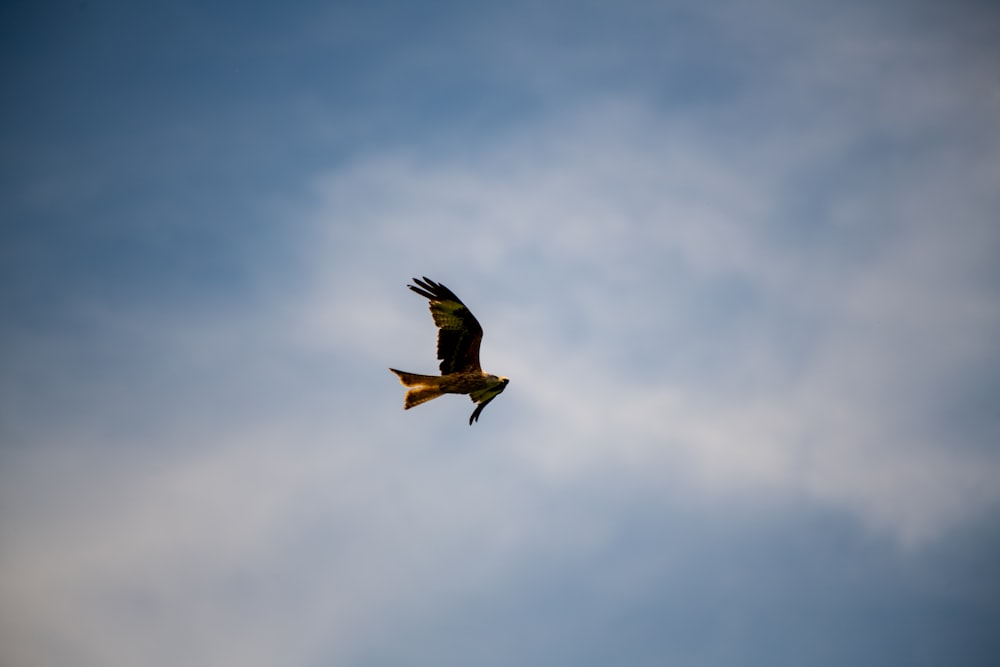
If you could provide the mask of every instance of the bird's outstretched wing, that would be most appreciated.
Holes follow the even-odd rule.
[[[441,362],[439,367],[442,375],[463,371],[481,371],[479,353],[483,332],[482,327],[469,310],[453,292],[443,285],[425,277],[413,280],[416,285],[408,285],[409,289],[429,300],[429,306],[435,323],[439,329],[437,352],[437,357]]]
[[[480,415],[484,408],[506,388],[508,381],[502,378],[502,383],[491,388],[485,391],[475,392],[469,396],[478,404],[469,420],[470,427],[473,422],[477,422]]]

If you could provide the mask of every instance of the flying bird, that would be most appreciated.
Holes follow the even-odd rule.
[[[428,299],[431,313],[438,330],[437,357],[440,361],[441,376],[420,375],[389,368],[391,372],[397,375],[403,385],[409,388],[405,397],[404,410],[446,394],[467,394],[477,406],[470,417],[469,424],[476,422],[485,406],[503,391],[509,382],[509,378],[485,373],[480,366],[479,354],[483,333],[481,325],[459,298],[448,287],[425,278],[412,280],[417,285],[407,285],[410,290]]]

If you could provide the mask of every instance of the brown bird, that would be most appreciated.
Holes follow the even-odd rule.
[[[469,420],[470,425],[477,420],[484,407],[504,390],[509,382],[508,378],[485,373],[480,367],[479,352],[484,330],[471,312],[453,292],[443,285],[424,277],[423,280],[413,278],[415,285],[407,285],[410,290],[428,299],[431,313],[439,331],[437,349],[437,357],[440,361],[441,376],[422,375],[389,368],[400,380],[403,385],[410,388],[406,393],[404,410],[446,394],[468,394],[477,405]]]

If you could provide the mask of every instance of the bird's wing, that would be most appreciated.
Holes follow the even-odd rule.
[[[471,426],[473,422],[477,422],[480,415],[483,410],[498,394],[496,394],[482,402],[478,404],[474,411],[471,415],[469,421],[469,425]]]
[[[422,280],[414,278],[415,285],[408,285],[409,289],[429,300],[429,307],[436,325],[439,329],[437,352],[442,375],[463,371],[481,371],[479,356],[480,345],[483,335],[482,327],[470,311],[453,292],[443,285],[424,277]]]
[[[477,421],[484,408],[497,396],[504,391],[508,383],[507,378],[501,378],[501,382],[488,388],[476,391],[470,393],[470,397],[477,405],[469,420],[470,427],[473,422]]]

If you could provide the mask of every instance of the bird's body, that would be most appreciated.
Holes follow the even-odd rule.
[[[483,373],[479,361],[479,349],[483,334],[481,325],[457,296],[446,287],[425,277],[421,280],[414,279],[416,285],[408,285],[409,289],[428,299],[432,315],[439,330],[437,354],[440,362],[441,376],[423,375],[390,369],[408,389],[403,409],[410,408],[448,393],[468,395],[477,405],[469,420],[470,425],[477,420],[485,406],[506,388],[509,378]]]

